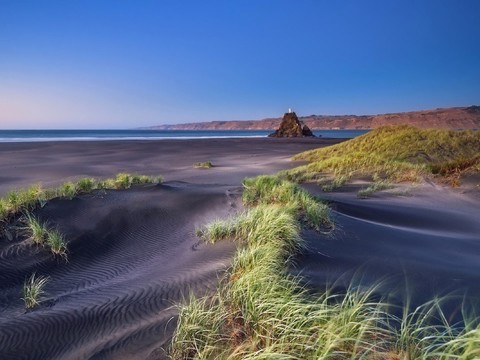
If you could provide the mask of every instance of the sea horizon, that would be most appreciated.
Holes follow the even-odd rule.
[[[18,130],[0,130],[0,143],[11,142],[37,142],[60,141],[98,141],[131,140],[168,140],[216,139],[229,138],[265,138],[274,130],[156,130],[134,129],[44,129],[46,130],[37,129],[32,130],[22,129]],[[314,135],[318,137],[329,138],[353,138],[366,133],[371,130],[354,130],[313,130]]]

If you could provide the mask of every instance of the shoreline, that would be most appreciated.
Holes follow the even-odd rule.
[[[0,143],[41,142],[76,141],[82,142],[89,141],[152,141],[175,140],[193,140],[202,139],[206,140],[217,139],[225,140],[232,139],[259,139],[266,138],[276,130],[221,130],[217,129],[207,130],[153,130],[131,129],[105,130],[58,130],[0,130]],[[320,129],[313,132],[319,138],[332,138],[347,139],[362,135],[372,129]]]

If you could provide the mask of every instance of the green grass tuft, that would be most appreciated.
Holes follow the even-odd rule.
[[[129,189],[132,184],[132,175],[131,175],[127,173],[120,173],[118,174],[117,174],[115,179],[114,182],[114,187],[117,189]]]
[[[5,199],[5,203],[6,203],[9,210],[13,212],[18,212],[22,207],[22,200],[19,192],[15,191],[11,191],[6,194]]]
[[[32,215],[26,212],[24,223],[25,221],[25,226],[24,228],[27,232],[28,236],[37,244],[41,245],[45,243],[48,235],[48,229],[46,225],[41,223],[39,220]]]
[[[62,184],[58,190],[58,196],[67,198],[68,199],[73,199],[77,193],[77,189],[76,185],[72,182],[64,182],[66,183]]]
[[[49,230],[47,236],[47,244],[49,245],[51,252],[55,255],[59,256],[66,257],[67,247],[63,236],[58,230],[54,229],[55,230]]]
[[[366,198],[370,196],[374,193],[380,191],[389,189],[393,188],[393,186],[390,182],[386,181],[377,181],[365,188],[360,190],[359,191],[357,195],[360,198]]]
[[[76,187],[77,191],[82,193],[86,193],[90,192],[96,188],[97,184],[95,179],[91,178],[82,178],[77,182]]]
[[[23,300],[27,309],[32,309],[40,304],[40,297],[45,293],[43,289],[48,281],[48,277],[36,277],[34,272],[29,279],[25,280],[23,287]]]
[[[2,198],[0,198],[0,221],[1,221],[7,217],[9,213],[10,209],[10,208],[6,199]]]
[[[213,166],[212,162],[208,161],[204,162],[198,162],[193,164],[193,165],[195,168],[199,168],[208,169],[213,167]]]
[[[164,180],[160,177],[153,177],[141,175],[134,175],[126,173],[118,173],[114,179],[106,180],[103,188],[127,189],[134,185],[152,183],[159,183]]]
[[[248,206],[253,206],[263,204],[277,204],[296,209],[301,218],[310,226],[319,230],[323,228],[330,228],[332,224],[329,219],[329,210],[327,206],[311,196],[304,190],[294,183],[281,179],[275,176],[259,176],[255,178],[246,178],[243,183],[244,188],[243,197],[243,202]]]
[[[151,183],[151,179],[149,176],[143,175],[132,175],[131,178],[131,184],[134,185]]]

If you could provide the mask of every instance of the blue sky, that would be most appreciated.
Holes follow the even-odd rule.
[[[299,115],[320,114],[370,114],[480,104],[480,0],[324,0],[152,1],[40,1],[0,0],[0,128],[129,128],[159,124],[219,120],[252,119],[279,116],[291,106]]]

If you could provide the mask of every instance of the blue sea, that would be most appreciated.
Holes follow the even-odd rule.
[[[181,130],[0,130],[0,142],[31,142],[54,141],[90,141],[94,140],[98,141],[113,140],[151,140],[174,139],[190,139],[213,138],[259,138],[266,137],[273,131],[267,130]],[[352,138],[366,133],[369,130],[317,130],[312,132],[318,136],[329,138]]]

